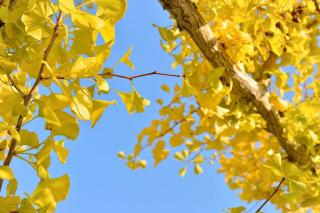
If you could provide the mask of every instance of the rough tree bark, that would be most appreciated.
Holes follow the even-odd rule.
[[[245,71],[230,60],[223,49],[219,44],[209,26],[202,16],[199,12],[195,3],[190,0],[159,0],[165,10],[167,10],[175,20],[179,29],[188,32],[191,37],[203,54],[205,58],[209,61],[214,68],[220,67],[224,67],[226,75],[233,80],[234,89],[237,94],[240,93],[241,96],[247,100],[253,103],[259,113],[267,123],[267,130],[277,138],[280,145],[285,151],[287,153],[289,161],[303,165],[309,160],[305,150],[302,146],[298,146],[291,143],[285,135],[285,130],[280,121],[280,118],[278,113],[269,101],[267,93],[261,90],[258,83],[254,79],[247,75]]]

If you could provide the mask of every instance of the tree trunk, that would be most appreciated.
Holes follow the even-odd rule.
[[[233,80],[234,90],[247,100],[253,103],[262,117],[263,117],[267,124],[267,130],[277,138],[281,147],[284,149],[288,156],[289,161],[304,165],[309,156],[306,156],[306,152],[302,146],[294,147],[293,143],[290,143],[285,135],[285,130],[281,124],[279,115],[272,105],[269,101],[267,93],[261,90],[258,83],[254,79],[249,76],[226,55],[224,49],[218,43],[212,31],[198,10],[196,4],[189,0],[159,0],[163,6],[171,15],[175,20],[179,29],[187,31],[191,37],[203,54],[205,58],[209,61],[214,68],[220,67],[224,67],[226,75]]]

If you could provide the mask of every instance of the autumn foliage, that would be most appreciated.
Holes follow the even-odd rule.
[[[169,12],[173,21],[170,27],[155,26],[162,37],[161,48],[174,58],[173,68],[181,67],[184,72],[180,75],[159,72],[139,73],[129,77],[113,72],[113,68],[104,66],[115,40],[115,26],[125,13],[127,4],[126,0],[60,1],[38,0],[6,0],[0,2],[0,143],[0,190],[6,190],[6,196],[0,197],[1,206],[0,212],[53,212],[58,202],[67,198],[70,184],[68,175],[54,177],[49,172],[51,154],[55,153],[62,164],[66,162],[69,151],[64,146],[64,140],[76,140],[79,134],[79,120],[90,121],[93,128],[106,108],[117,103],[113,100],[107,100],[110,89],[108,83],[113,77],[131,81],[132,92],[116,91],[129,113],[141,113],[151,103],[136,90],[132,80],[149,75],[162,75],[182,79],[180,83],[171,88],[163,83],[162,88],[171,98],[169,104],[160,99],[156,100],[162,107],[157,118],[137,136],[137,143],[130,155],[121,151],[117,154],[132,169],[145,168],[148,162],[141,157],[142,152],[150,152],[154,159],[154,166],[171,157],[183,163],[178,175],[185,176],[189,171],[199,174],[204,173],[202,165],[220,163],[219,172],[225,173],[226,181],[230,188],[240,190],[240,198],[245,201],[267,200],[286,212],[306,212],[311,209],[316,212],[320,211],[320,148],[320,65],[319,30],[320,10],[317,0],[223,0],[160,0],[163,8]],[[39,183],[32,194],[22,197],[15,194],[18,184],[10,164],[13,159],[22,160],[32,167],[39,178]],[[44,119],[44,130],[35,133],[27,128],[36,119]],[[136,69],[130,58],[132,48],[118,61]],[[233,213],[245,211],[245,206],[228,209]],[[38,134],[46,134],[46,139],[40,142]]]

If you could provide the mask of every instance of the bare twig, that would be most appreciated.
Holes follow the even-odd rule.
[[[58,31],[60,23],[62,19],[62,13],[60,10],[52,36],[49,43],[47,47],[44,51],[44,55],[43,56],[42,61],[47,61],[47,59],[55,41],[58,35]],[[39,69],[37,78],[32,87],[25,97],[24,98],[24,105],[26,108],[29,104],[32,98],[32,96],[34,92],[42,80],[41,77],[44,71],[45,65],[46,64],[42,63]],[[12,139],[11,142],[8,153],[4,161],[3,166],[9,166],[11,162],[14,155],[17,142],[16,139]],[[15,129],[19,132],[21,129],[24,117],[23,115],[19,115],[18,119]],[[3,184],[3,179],[0,179],[0,192]]]
[[[103,77],[108,76],[110,76],[125,79],[132,81],[134,79],[143,77],[147,76],[156,75],[164,76],[182,78],[180,77],[185,77],[185,75],[172,74],[168,73],[162,73],[157,71],[153,71],[153,72],[146,73],[130,76],[129,76],[118,74],[113,73],[109,72],[103,73],[98,74],[98,75]],[[48,77],[41,77],[42,80],[48,80],[53,78],[54,77],[57,79],[64,79],[66,80],[71,79],[76,79],[73,77],[68,77],[62,76],[56,75],[58,76]],[[87,76],[84,78],[93,78],[96,76]]]
[[[269,196],[265,201],[255,212],[255,213],[259,213],[261,210],[271,199],[280,189],[281,185],[282,185],[286,178],[284,177],[283,177],[280,182],[276,188]]]

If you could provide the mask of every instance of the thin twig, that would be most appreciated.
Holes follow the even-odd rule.
[[[15,84],[14,81],[10,75],[11,74],[7,74],[7,77],[10,84],[12,86],[18,91],[22,98],[24,98],[26,96],[22,90],[18,87],[19,86]]]
[[[43,62],[47,61],[47,59],[55,41],[58,35],[58,31],[60,23],[62,19],[62,13],[60,10],[52,36],[49,43],[47,47],[44,51],[44,54],[42,60]],[[32,98],[32,96],[34,92],[42,80],[41,77],[44,71],[45,65],[46,64],[42,63],[39,69],[37,78],[28,94],[24,97],[24,106],[27,108]],[[11,142],[8,153],[3,164],[3,166],[9,166],[15,153],[15,150],[17,142],[16,139],[12,139]],[[18,120],[15,129],[16,127],[16,129],[18,133],[21,129],[24,117],[23,115],[18,116]],[[0,179],[0,192],[3,184],[3,179]]]
[[[134,79],[147,76],[155,75],[159,75],[164,76],[181,78],[182,76],[184,79],[185,75],[172,74],[168,73],[163,73],[156,71],[152,71],[154,72],[145,73],[131,76],[127,76],[113,73],[109,72],[105,73],[101,73],[97,75],[104,77],[106,76],[110,76],[125,79],[132,81]],[[66,79],[64,80],[72,79],[76,79],[73,77],[58,76],[60,75],[56,76],[50,77],[41,77],[42,80],[48,80],[53,78],[53,77],[57,79]],[[94,78],[94,76],[87,76],[83,78]]]
[[[283,177],[278,185],[274,191],[270,195],[266,200],[255,212],[255,213],[259,213],[264,206],[268,203],[275,194],[279,191],[282,184],[285,180],[287,178]]]

